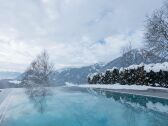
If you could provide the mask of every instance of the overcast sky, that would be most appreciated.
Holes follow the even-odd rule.
[[[49,52],[51,59],[55,64],[56,69],[67,67],[76,67],[88,65],[100,62],[107,62],[119,56],[120,56],[120,48],[132,41],[133,45],[135,48],[143,46],[143,36],[145,20],[146,16],[152,13],[152,11],[160,7],[164,1],[161,0],[0,0],[0,71],[23,71],[27,67],[34,57],[44,49],[45,49]]]

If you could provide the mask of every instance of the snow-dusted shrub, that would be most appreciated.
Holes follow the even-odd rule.
[[[164,87],[168,87],[168,64],[166,61],[165,63],[153,64],[143,65],[145,64],[136,65],[132,65],[126,68],[116,69],[118,68],[109,69],[104,72],[106,73],[96,73],[96,75],[92,75],[91,77],[88,77],[88,82],[91,84],[97,84],[95,83],[102,84],[112,84],[119,83],[124,85],[125,84],[131,85],[133,84],[140,85],[157,86]]]
[[[97,84],[95,83],[100,84],[108,84],[117,83],[118,82],[120,78],[119,74],[119,70],[115,68],[116,69],[110,70],[106,70],[105,73],[95,73],[89,76],[88,77],[88,82],[91,84]]]
[[[100,82],[100,84],[102,79],[100,78],[102,78],[101,73],[95,73],[92,75],[88,76],[88,82],[91,84],[95,84]]]

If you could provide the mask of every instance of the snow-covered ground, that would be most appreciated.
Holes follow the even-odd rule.
[[[167,90],[168,92],[168,89],[167,88],[157,87],[146,86],[136,85],[124,85],[116,84],[112,84],[106,85],[108,84],[104,85],[106,84],[89,84],[77,85],[69,83],[66,83],[66,86],[72,86],[86,88],[95,88],[110,89],[122,89],[137,90],[143,90],[154,89],[158,89]]]
[[[10,80],[9,83],[18,84],[20,84],[20,81],[16,80]]]

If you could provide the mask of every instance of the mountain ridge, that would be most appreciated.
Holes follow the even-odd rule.
[[[82,84],[87,83],[87,76],[90,74],[97,72],[102,72],[106,70],[106,69],[110,69],[114,67],[120,68],[123,67],[127,67],[129,66],[124,66],[122,61],[124,57],[122,56],[119,57],[109,62],[105,65],[97,64],[99,63],[92,65],[79,68],[70,68],[66,70],[59,71],[59,70],[54,72],[54,74],[52,76],[53,80],[51,81],[57,85],[65,84],[66,82],[78,84]],[[133,54],[132,57],[133,62],[129,65],[136,64],[141,64],[142,62],[146,64],[153,63],[158,63],[168,61],[166,60],[161,61],[161,58],[156,56],[152,54],[149,55],[151,55],[150,57],[146,56],[150,53],[148,51],[141,49],[134,49],[129,52],[126,53],[130,54],[129,53]]]

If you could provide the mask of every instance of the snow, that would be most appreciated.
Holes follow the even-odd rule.
[[[142,63],[139,65],[132,65],[126,68],[124,68],[126,70],[134,69],[138,69],[138,67],[143,67],[144,65],[144,69],[146,72],[150,72],[152,70],[154,72],[159,72],[160,70],[164,71],[168,71],[168,62],[164,62],[164,63],[148,64],[144,64]],[[121,71],[123,71],[123,69],[122,67],[120,70]]]
[[[9,83],[18,84],[22,83],[21,82],[21,81],[16,80],[13,80],[9,81]]]
[[[168,62],[163,62],[165,63],[161,63],[153,64],[145,65],[144,68],[146,72],[150,72],[151,70],[155,72],[159,72],[160,70],[164,71],[168,71]]]
[[[70,85],[66,85],[69,86],[73,86],[85,88],[95,88],[110,89],[123,89],[138,90],[142,90],[155,89],[159,89],[168,90],[167,88],[158,87],[154,87],[142,85],[126,85],[114,84],[112,85],[108,84],[110,85],[104,84],[105,85],[101,84],[88,84],[78,85],[72,84]]]
[[[107,71],[111,71],[112,73],[115,69],[119,69],[116,67],[111,68],[113,69],[107,69]]]
[[[142,63],[138,65],[130,65],[129,67],[123,68],[121,68],[123,69],[119,71],[134,69],[138,69],[138,67],[141,67],[145,65]]]
[[[65,85],[68,86],[74,86],[75,84],[69,82],[65,82]]]
[[[98,74],[96,71],[95,73],[89,74],[88,77],[90,77],[91,81],[92,80],[94,76]]]

